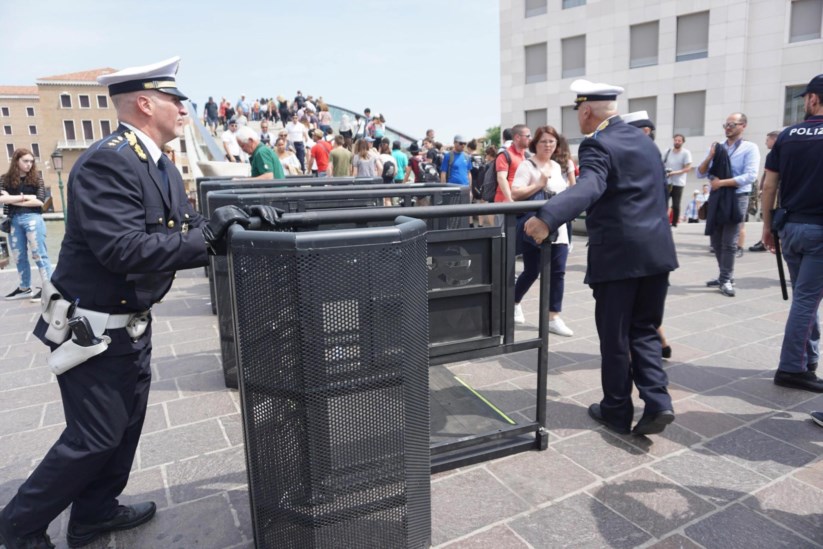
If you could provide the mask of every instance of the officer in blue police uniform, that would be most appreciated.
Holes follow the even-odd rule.
[[[572,84],[581,131],[588,135],[579,146],[580,175],[576,185],[548,201],[526,225],[526,232],[541,242],[551,230],[573,219],[585,209],[588,235],[588,265],[585,279],[592,289],[596,303],[595,318],[600,340],[603,400],[589,407],[589,416],[620,434],[630,433],[633,416],[632,381],[645,403],[644,413],[632,432],[644,435],[662,432],[675,418],[667,389],[668,379],[662,368],[661,343],[657,330],[662,322],[669,275],[678,265],[667,214],[664,167],[656,146],[641,130],[625,123],[617,113],[616,98],[624,90],[617,86],[578,80]]]
[[[778,228],[782,252],[789,270],[792,286],[792,303],[786,325],[778,368],[773,382],[780,386],[823,393],[823,381],[816,376],[819,359],[820,328],[819,309],[823,292],[823,75],[818,75],[811,80],[803,93],[806,117],[804,121],[789,127],[781,132],[766,159],[766,173],[762,196],[763,212],[763,230],[762,241],[766,248],[774,252],[775,246],[772,227]],[[779,208],[773,213],[768,205],[773,205],[779,189]]]
[[[151,324],[150,308],[170,290],[175,270],[207,265],[208,252],[225,249],[224,234],[233,221],[248,225],[248,216],[236,208],[216,213],[208,223],[189,206],[180,174],[160,150],[165,143],[182,135],[186,113],[175,79],[179,57],[153,65],[128,69],[98,78],[99,83],[107,85],[121,125],[116,132],[91,146],[76,162],[68,180],[67,225],[58,265],[49,288],[43,287],[43,314],[34,333],[52,348],[49,365],[56,356],[66,357],[67,349],[85,351],[88,347],[74,346],[70,334],[59,330],[71,316],[92,319],[95,341],[109,341],[94,347],[103,353],[79,362],[57,376],[66,418],[66,429],[0,515],[0,543],[7,547],[53,547],[45,532],[50,522],[71,504],[67,540],[70,547],[82,547],[109,531],[133,528],[151,519],[156,510],[153,502],[121,507],[117,498],[126,485],[143,424],[150,386]]]

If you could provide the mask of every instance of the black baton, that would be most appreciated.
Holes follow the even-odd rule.
[[[773,232],[775,247],[775,252],[781,289],[783,298],[785,300],[789,300],[788,295],[786,282],[780,245],[780,240],[777,232]]]

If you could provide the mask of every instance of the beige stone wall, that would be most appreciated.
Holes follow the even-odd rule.
[[[48,156],[51,151],[45,152],[42,142],[44,128],[39,117],[39,98],[35,96],[28,96],[4,95],[0,94],[0,173],[5,173],[9,166],[9,156],[7,149],[10,143],[15,149],[23,147],[31,149],[34,142],[40,145],[40,154]],[[34,117],[27,116],[26,112],[27,107],[34,107]],[[36,126],[37,135],[30,135],[29,130],[30,125]],[[1,111],[7,107],[10,116],[3,116]],[[11,126],[11,135],[6,134],[6,126]]]
[[[49,161],[48,169],[43,169],[47,187],[51,187],[52,194],[54,198],[55,211],[62,211],[63,207],[60,198],[57,173],[51,168],[50,156],[59,145],[63,155],[63,169],[61,174],[64,185],[67,185],[68,175],[79,156],[94,142],[103,137],[101,121],[107,121],[111,132],[117,128],[116,114],[106,88],[95,83],[47,82],[39,82],[38,86],[40,102],[38,115],[42,128],[40,138],[41,155],[45,155],[42,165]],[[68,140],[65,131],[64,122],[68,120],[74,122],[75,140]],[[67,93],[71,99],[71,108],[63,108],[60,97]],[[90,136],[84,136],[84,121],[91,126]],[[81,96],[88,97],[88,107],[81,107]],[[98,96],[104,97],[105,106],[101,108],[98,103]]]

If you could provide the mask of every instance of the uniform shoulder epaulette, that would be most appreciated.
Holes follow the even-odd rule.
[[[114,148],[123,143],[125,139],[123,135],[122,134],[120,135],[115,135],[105,142],[105,145],[108,147]]]
[[[123,134],[128,142],[130,146],[135,153],[142,162],[147,162],[147,155],[138,142],[136,135],[132,131],[128,131]]]

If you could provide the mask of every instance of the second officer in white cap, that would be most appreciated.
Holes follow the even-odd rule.
[[[82,547],[111,531],[133,528],[153,518],[156,508],[153,502],[122,506],[117,499],[127,484],[145,415],[151,379],[151,308],[170,290],[175,270],[206,265],[209,252],[224,249],[223,237],[230,223],[247,223],[248,215],[231,205],[217,211],[208,223],[189,205],[180,174],[161,152],[162,145],[182,135],[187,112],[175,79],[179,57],[156,64],[128,69],[100,77],[98,82],[107,86],[121,124],[116,131],[84,152],[73,166],[68,180],[67,225],[56,271],[43,289],[43,312],[34,333],[53,350],[48,362],[57,375],[67,422],[64,432],[0,514],[0,541],[7,549],[53,547],[46,534],[49,523],[71,504],[66,537],[69,547]],[[66,331],[69,317],[75,327]],[[138,547],[152,544],[133,542]]]
[[[589,407],[589,416],[618,433],[627,434],[632,431],[633,406],[631,396],[633,382],[645,404],[643,416],[633,428],[634,434],[645,435],[662,432],[674,418],[667,377],[662,368],[661,343],[657,330],[662,322],[669,275],[678,265],[667,214],[664,168],[657,147],[639,129],[624,122],[618,114],[616,100],[623,87],[577,79],[572,85],[581,132],[587,135],[578,148],[580,174],[575,185],[548,201],[526,225],[526,232],[540,242],[551,232],[585,211],[588,236],[588,263],[586,277],[596,301],[595,319],[600,340],[603,400]]]

